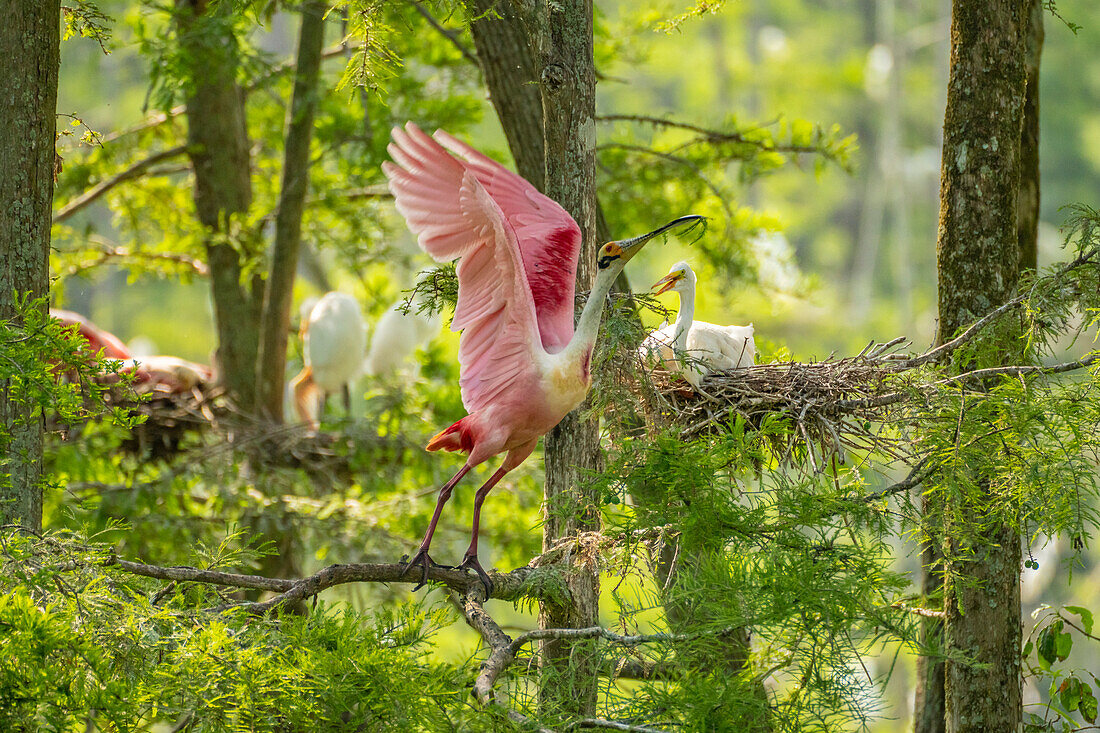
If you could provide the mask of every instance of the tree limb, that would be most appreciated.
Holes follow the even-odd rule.
[[[185,153],[187,149],[187,145],[181,145],[156,153],[135,163],[93,186],[58,210],[52,217],[52,223],[56,224],[67,219],[90,204],[116,186],[126,181],[139,177],[150,167],[162,161],[176,157]]]
[[[265,602],[237,604],[255,614],[266,614],[282,605],[314,596],[331,587],[354,582],[419,583],[419,572],[406,573],[404,563],[380,564],[359,563],[333,565],[300,579],[280,579],[179,566],[165,567],[134,562],[111,557],[104,561],[104,566],[112,566],[133,574],[162,580],[187,581],[234,587],[274,591],[281,594]],[[529,567],[522,567],[507,573],[490,572],[493,585],[492,598],[511,601],[530,596],[524,582],[536,569]],[[473,587],[481,587],[478,578],[463,571],[440,567],[433,567],[428,569],[428,580],[439,583],[452,590],[466,593]]]
[[[418,0],[408,0],[421,16],[438,32],[443,36],[460,52],[462,56],[480,71],[481,67],[479,60],[468,48],[458,40],[458,32],[445,28]]]
[[[149,116],[146,120],[131,127],[111,133],[103,137],[102,142],[107,143],[157,127],[169,121],[186,113],[186,105],[180,104],[173,107],[166,112],[159,112]],[[254,91],[272,79],[295,69],[297,64],[291,60],[272,68],[244,89],[248,92]],[[358,44],[343,43],[325,49],[322,53],[322,60],[342,55],[350,48],[357,48]]]
[[[101,249],[98,256],[92,259],[72,265],[63,272],[62,277],[70,277],[104,264],[113,259],[131,259],[169,262],[187,267],[196,274],[204,277],[209,275],[209,268],[201,261],[186,255],[168,252],[151,252],[139,250],[132,250],[126,247],[106,245]]]
[[[611,720],[592,718],[586,718],[580,720],[574,721],[567,726],[564,730],[569,731],[588,728],[595,729],[606,729],[624,731],[628,731],[636,733],[666,733],[664,730],[645,725],[634,724]]]
[[[726,132],[709,129],[694,125],[651,116],[622,114],[612,114],[610,115],[599,115],[595,118],[597,122],[610,122],[621,121],[648,124],[655,126],[678,128],[698,133],[700,137],[690,143],[706,142],[711,143],[720,142],[750,145],[769,152],[806,153],[817,153],[821,151],[811,146],[782,145],[762,140],[754,140],[746,138],[741,132]]]

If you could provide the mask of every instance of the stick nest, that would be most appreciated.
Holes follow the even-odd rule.
[[[812,466],[832,455],[844,456],[847,450],[879,449],[897,455],[898,447],[881,435],[881,426],[893,417],[898,406],[912,394],[905,389],[912,384],[904,377],[916,360],[895,352],[906,342],[901,338],[885,343],[872,342],[856,356],[806,363],[793,361],[760,365],[707,374],[702,383],[702,392],[695,391],[679,374],[672,374],[661,366],[646,370],[635,382],[633,391],[642,393],[647,425],[651,428],[679,427],[682,439],[693,439],[719,430],[738,417],[758,428],[769,414],[790,422],[787,442],[774,447],[783,461],[804,450]]]

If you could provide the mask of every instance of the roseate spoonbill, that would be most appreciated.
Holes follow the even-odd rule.
[[[304,368],[291,382],[296,409],[302,421],[316,429],[328,395],[341,390],[346,410],[350,413],[350,396],[349,383],[360,374],[366,343],[366,325],[357,300],[350,295],[334,291],[322,296],[303,317],[301,329],[303,338]]]
[[[458,298],[451,329],[463,331],[459,341],[460,385],[463,404],[469,414],[431,438],[426,449],[465,452],[468,460],[442,488],[423,542],[405,568],[422,567],[421,586],[434,562],[427,553],[440,515],[456,484],[475,466],[496,455],[506,453],[501,467],[476,491],[470,544],[460,567],[474,570],[490,594],[492,585],[477,556],[480,509],[490,490],[533,452],[538,439],[583,401],[591,382],[590,361],[606,297],[617,275],[646,242],[677,225],[702,222],[703,216],[682,217],[646,235],[602,245],[597,257],[598,276],[574,331],[574,284],[582,231],[564,209],[525,180],[441,130],[430,137],[410,122],[404,129],[394,128],[389,149],[393,161],[382,164],[398,209],[418,238],[420,247],[438,261],[457,260]]]
[[[113,334],[99,328],[86,318],[74,312],[50,308],[49,315],[66,326],[76,325],[76,332],[86,341],[88,349],[95,354],[101,351],[104,358],[123,360],[133,357],[130,351],[120,339]]]
[[[134,382],[144,391],[153,391],[177,394],[190,391],[213,381],[213,373],[210,367],[170,355],[148,355],[126,360],[126,365],[120,370],[127,373],[134,372]]]
[[[703,377],[708,372],[754,365],[755,356],[754,329],[752,324],[745,326],[722,326],[694,320],[695,289],[697,277],[688,263],[681,261],[674,265],[666,276],[653,285],[652,289],[657,295],[671,290],[679,295],[680,305],[675,323],[665,325],[649,334],[638,349],[643,358],[656,353],[670,371],[680,374],[698,391]]]
[[[410,310],[407,314],[397,308],[404,303],[403,299],[396,302],[386,311],[375,325],[371,336],[369,352],[364,362],[364,372],[369,376],[378,376],[396,371],[407,358],[412,355],[418,346],[427,342],[438,329],[439,321],[437,317],[428,317]]]

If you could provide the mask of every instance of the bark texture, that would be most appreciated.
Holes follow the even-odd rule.
[[[55,164],[56,111],[60,33],[60,0],[18,0],[8,8],[4,24],[0,24],[0,75],[5,89],[0,98],[0,129],[3,135],[0,153],[0,320],[18,322],[13,296],[17,293],[39,299],[48,293],[48,260]],[[0,419],[2,423],[3,473],[0,477],[0,524],[17,523],[36,530],[42,527],[42,492],[41,479],[44,426],[42,410],[6,380],[0,384]]]
[[[916,665],[916,686],[914,704],[914,733],[945,733],[946,727],[945,674],[945,662],[939,656],[919,656]],[[942,598],[944,577],[943,572],[943,557],[938,546],[932,542],[925,542],[922,552],[922,594],[928,599],[927,604],[934,604],[933,598]],[[921,617],[920,638],[922,644],[932,649],[942,648],[944,643],[942,618]],[[938,527],[942,525],[942,518],[938,516],[940,499],[925,493],[922,497],[922,509],[924,521]]]
[[[944,128],[938,256],[940,339],[946,339],[961,327],[1013,297],[1017,285],[1020,257],[1017,229],[1021,134],[1026,86],[1026,30],[1031,9],[1030,0],[955,0],[952,10],[950,78]],[[946,729],[950,733],[1017,730],[1021,726],[1019,540],[1015,530],[997,519],[992,496],[983,491],[978,495],[954,495],[946,516],[963,519],[946,521],[945,643],[949,652],[960,652],[983,667],[964,662],[948,662],[945,677]],[[1017,348],[1008,342],[995,363],[1012,357]]]
[[[195,175],[194,195],[197,217],[208,231],[207,248],[218,342],[216,364],[228,398],[243,412],[252,414],[256,399],[255,376],[263,287],[259,274],[242,284],[242,274],[247,257],[257,255],[247,235],[232,230],[230,217],[247,212],[252,202],[249,147],[246,125],[244,92],[236,82],[237,42],[225,25],[216,22],[216,14],[232,12],[232,3],[209,4],[207,0],[177,0],[180,41],[188,67],[189,92],[186,102],[189,152]],[[228,235],[237,238],[238,249],[224,241]]]
[[[1037,236],[1040,208],[1039,131],[1039,76],[1041,53],[1045,35],[1043,24],[1043,3],[1039,0],[1030,0],[1026,33],[1027,54],[1025,61],[1027,80],[1020,152],[1021,164],[1017,219],[1017,232],[1020,255],[1020,271],[1033,271],[1037,269]]]
[[[595,163],[595,77],[593,53],[593,10],[591,0],[567,0],[563,2],[534,1],[526,6],[526,20],[534,47],[543,110],[545,191],[573,216],[583,233],[576,285],[578,292],[590,290],[593,283],[596,235]],[[580,418],[587,401],[546,435],[545,447],[546,462],[544,549],[549,549],[563,538],[599,528],[598,497],[583,490],[582,472],[599,466],[598,422]],[[548,640],[540,649],[540,666],[545,678],[540,690],[540,704],[546,712],[587,716],[595,711],[598,656],[584,651],[588,647],[561,640]],[[571,605],[541,604],[539,617],[540,627],[582,627],[598,623],[599,576],[593,566],[577,561],[570,572]]]
[[[282,423],[286,356],[292,297],[301,239],[301,225],[309,179],[310,164],[309,153],[320,89],[318,83],[324,37],[324,13],[327,5],[320,0],[311,0],[303,5],[294,85],[288,114],[280,196],[270,268],[264,295],[257,364],[257,400],[260,417],[274,423]]]
[[[501,124],[520,175],[545,193],[545,164],[542,101],[535,56],[516,7],[500,0],[469,0],[468,7],[472,15],[471,30],[479,63],[490,98]]]

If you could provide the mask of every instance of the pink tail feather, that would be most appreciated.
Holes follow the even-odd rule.
[[[428,443],[426,447],[426,451],[436,451],[440,450],[470,453],[474,443],[472,431],[466,423],[470,416],[461,419],[434,436]]]

